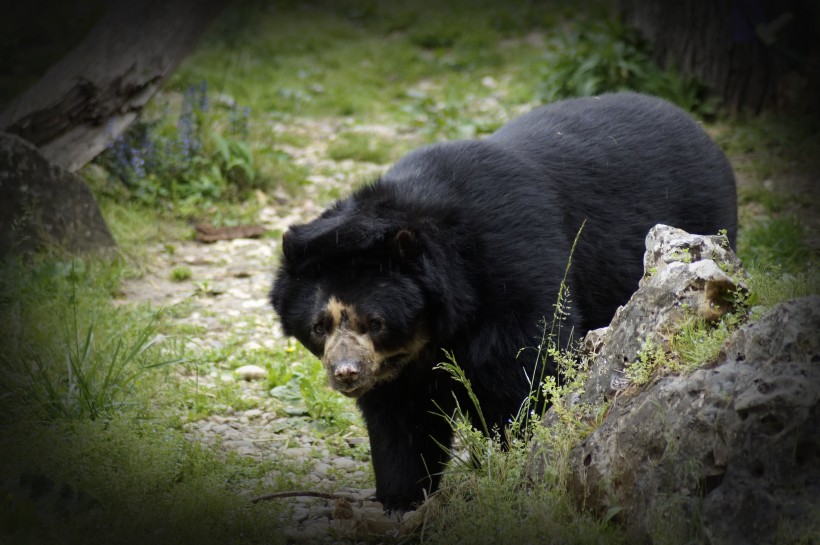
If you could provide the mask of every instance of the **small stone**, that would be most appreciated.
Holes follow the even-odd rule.
[[[238,449],[243,447],[248,448],[253,448],[253,443],[249,441],[245,440],[227,440],[223,442],[223,446],[229,448]]]
[[[210,431],[213,425],[213,423],[208,421],[202,421],[194,424],[199,428],[199,431],[204,432]]]
[[[211,265],[215,263],[215,260],[211,258],[206,256],[202,256],[188,255],[183,258],[184,262],[190,265],[201,266]]]
[[[331,517],[335,507],[326,505],[318,505],[311,508],[311,516],[315,518],[312,520],[326,519]]]
[[[309,509],[305,507],[298,506],[293,509],[292,518],[294,520],[297,522],[302,522],[308,519],[310,513]]]
[[[245,411],[244,416],[248,418],[249,419],[254,419],[260,417],[263,413],[264,412],[260,409],[252,409]]]
[[[348,458],[342,457],[337,457],[332,460],[332,464],[336,467],[340,469],[352,469],[358,466],[359,464],[353,460]]]
[[[376,488],[370,488],[366,489],[361,489],[359,492],[360,497],[364,499],[375,497],[376,492]]]
[[[267,378],[268,373],[267,370],[256,365],[245,365],[238,368],[234,371],[237,376],[245,380],[258,380]]]
[[[252,340],[247,342],[243,345],[243,349],[247,351],[252,351],[261,349],[262,347],[260,343],[254,340]]]
[[[310,453],[310,449],[301,447],[293,447],[285,450],[285,455],[290,458],[302,458],[307,457]]]
[[[307,540],[314,540],[319,539],[327,535],[330,528],[329,521],[327,518],[321,518],[317,519],[312,519],[304,521],[304,527],[299,538]]]

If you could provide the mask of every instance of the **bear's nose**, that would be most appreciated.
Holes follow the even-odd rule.
[[[352,382],[358,379],[361,369],[360,362],[354,359],[343,359],[335,365],[333,369],[335,378],[340,381],[347,382]]]

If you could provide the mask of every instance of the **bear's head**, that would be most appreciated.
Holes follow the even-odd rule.
[[[349,397],[358,397],[378,384],[396,378],[410,362],[425,361],[474,312],[471,293],[456,255],[449,255],[448,240],[439,221],[383,206],[368,207],[349,199],[341,202],[310,223],[292,226],[282,237],[283,258],[271,291],[271,300],[287,335],[294,336],[323,362],[331,386]]]

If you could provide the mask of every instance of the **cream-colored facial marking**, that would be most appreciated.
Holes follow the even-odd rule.
[[[347,306],[340,301],[334,296],[330,296],[327,306],[327,313],[331,316],[334,331],[340,324],[344,315],[355,315],[355,309],[351,306]]]
[[[368,318],[358,314],[355,306],[346,304],[331,296],[325,309],[332,322],[329,328],[322,359],[332,387],[351,397],[358,397],[380,382],[389,381],[397,376],[406,363],[414,359],[428,343],[428,337],[419,330],[404,346],[388,351],[377,350],[368,327]],[[395,359],[388,364],[384,363],[391,358]]]

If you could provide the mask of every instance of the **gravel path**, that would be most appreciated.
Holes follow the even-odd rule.
[[[208,244],[191,241],[173,241],[173,252],[166,243],[149,249],[149,272],[125,284],[121,303],[151,303],[154,307],[170,309],[174,326],[197,332],[187,338],[187,348],[193,356],[217,353],[227,354],[222,361],[205,361],[199,373],[180,372],[178,380],[195,382],[198,391],[212,391],[231,381],[239,387],[240,405],[255,407],[244,411],[232,407],[183,424],[191,439],[214,448],[225,455],[232,453],[262,462],[273,462],[275,466],[261,486],[265,491],[274,492],[285,483],[297,483],[306,489],[348,494],[352,501],[340,510],[339,502],[322,498],[300,497],[276,500],[287,502],[291,507],[283,524],[291,541],[302,542],[351,543],[356,531],[340,531],[339,524],[351,525],[348,506],[355,509],[357,518],[364,512],[375,518],[382,517],[381,505],[368,500],[375,493],[365,430],[359,423],[343,434],[323,432],[300,408],[286,407],[268,387],[265,368],[243,366],[242,355],[261,350],[284,350],[288,345],[267,298],[279,252],[279,239],[263,238],[220,241]],[[333,171],[333,176],[310,175],[303,199],[291,200],[284,193],[275,195],[260,212],[258,222],[269,230],[283,232],[290,224],[312,219],[324,208],[318,201],[333,187],[346,193],[351,183],[374,177],[384,167],[351,161],[329,162],[325,157],[327,144],[341,127],[338,122],[302,122],[302,129],[311,134],[311,144],[303,148],[288,148],[295,161],[309,167],[312,172]],[[172,270],[186,266],[191,272],[190,281],[172,281]],[[381,128],[382,133],[396,134],[388,128]]]

